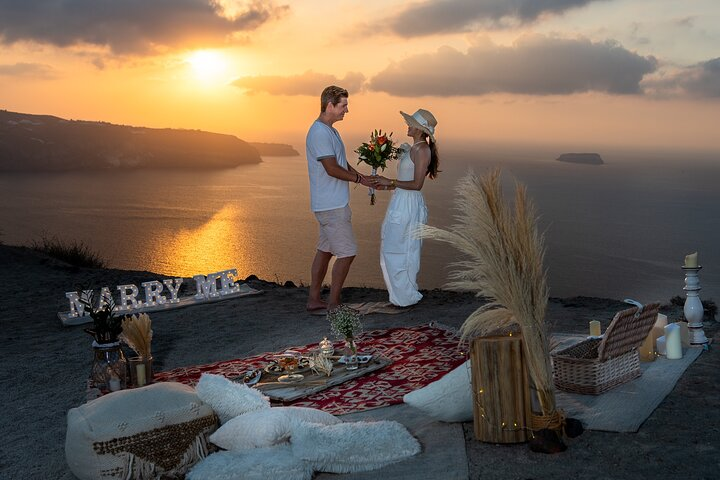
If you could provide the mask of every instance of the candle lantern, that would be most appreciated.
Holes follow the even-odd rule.
[[[324,355],[325,356],[331,356],[334,352],[334,347],[331,341],[329,341],[326,337],[321,341],[319,343],[319,347],[320,353]]]
[[[703,323],[704,309],[698,293],[701,289],[699,279],[699,271],[703,268],[699,265],[691,266],[687,266],[689,262],[686,259],[686,264],[682,268],[685,274],[685,285],[686,299],[683,310],[688,323],[688,329],[690,344],[693,347],[702,347],[706,348],[708,344],[708,340],[703,330]]]

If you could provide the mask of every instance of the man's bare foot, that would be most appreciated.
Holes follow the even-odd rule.
[[[309,301],[306,305],[306,310],[309,312],[317,311],[321,310],[325,310],[329,307],[327,303],[323,301],[311,302]]]

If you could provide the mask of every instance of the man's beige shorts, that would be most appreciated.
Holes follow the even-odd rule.
[[[345,207],[328,211],[314,212],[320,226],[317,250],[331,253],[338,258],[351,257],[357,255],[357,246],[352,229],[351,220],[352,215],[349,205]]]

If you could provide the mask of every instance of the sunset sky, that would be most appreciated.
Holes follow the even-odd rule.
[[[302,149],[305,132],[319,110],[319,93],[327,84],[338,84],[350,90],[350,113],[338,127],[346,138],[359,137],[375,128],[404,130],[398,110],[412,112],[420,107],[430,109],[438,119],[438,140],[556,144],[591,147],[612,145],[720,151],[720,3],[716,0],[424,0],[414,2],[389,0],[300,0],[0,0],[0,109],[138,126],[185,128],[233,134],[247,141],[286,142]]]

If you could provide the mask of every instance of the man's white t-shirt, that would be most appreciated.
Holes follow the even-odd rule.
[[[335,157],[339,166],[347,169],[347,162],[344,144],[337,130],[316,119],[309,130],[306,139],[306,155],[308,166],[310,185],[311,208],[313,212],[326,211],[345,207],[349,202],[349,183],[328,175],[321,161],[325,157]]]

